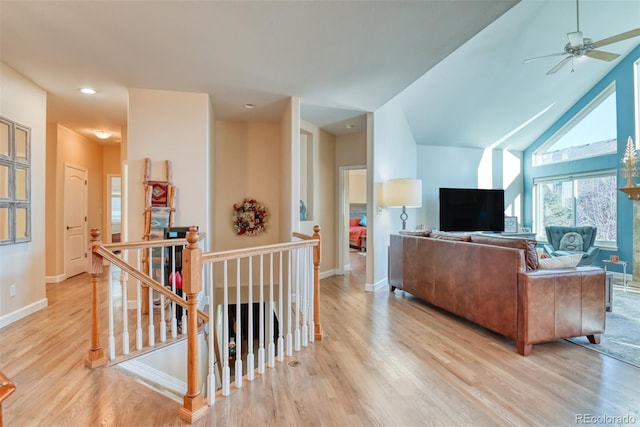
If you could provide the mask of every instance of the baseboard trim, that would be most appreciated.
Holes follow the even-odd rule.
[[[368,284],[370,283],[365,284],[365,291],[368,292],[373,292],[377,290],[381,290],[385,288],[387,285],[387,278],[383,278],[374,284]]]
[[[186,393],[188,385],[184,382],[146,364],[137,360],[132,359],[118,364],[117,367],[128,372],[134,376],[138,382],[162,394],[179,403],[182,403],[182,399],[177,395]],[[162,351],[161,349],[156,351]]]
[[[41,300],[28,305],[17,310],[4,316],[0,317],[0,329],[26,317],[48,306],[48,300],[49,299],[45,298]]]
[[[335,269],[331,269],[320,273],[319,276],[320,279],[322,279],[333,276],[337,274]]]
[[[59,283],[65,280],[66,280],[66,276],[64,273],[59,275],[53,276],[45,276],[45,283]]]

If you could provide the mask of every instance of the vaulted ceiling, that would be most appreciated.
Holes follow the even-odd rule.
[[[401,105],[418,144],[524,148],[611,69],[640,42],[637,38],[609,45],[605,50],[622,55],[612,63],[583,57],[551,76],[545,74],[561,57],[522,64],[525,58],[564,51],[568,33],[576,30],[576,5],[573,0],[343,1],[227,1],[4,1],[0,2],[0,60],[48,91],[48,121],[61,124],[92,139],[93,130],[107,130],[118,136],[127,123],[127,88],[139,88],[210,93],[216,118],[230,120],[279,120],[288,96],[301,97],[302,118],[337,134],[364,131],[363,113],[376,110],[394,97]],[[580,2],[580,29],[594,41],[640,26],[640,0],[584,0]],[[78,91],[88,85],[99,92],[89,98]],[[257,105],[254,110],[243,109],[245,102]]]

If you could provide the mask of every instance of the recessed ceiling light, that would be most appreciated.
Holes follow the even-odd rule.
[[[81,88],[80,91],[85,94],[91,95],[96,94],[96,90],[95,90],[91,88],[85,87],[86,88]]]
[[[351,129],[355,128],[355,125],[353,124],[347,124],[346,127],[347,129]]]
[[[102,131],[94,131],[94,135],[99,138],[102,139],[108,139],[111,135],[111,133]]]
[[[245,103],[244,105],[243,103],[243,108],[248,109],[254,109],[256,108],[255,104],[249,103]]]

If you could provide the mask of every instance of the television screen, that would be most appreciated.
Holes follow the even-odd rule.
[[[504,231],[504,190],[492,189],[439,188],[440,216],[440,230],[445,231],[466,232],[477,231],[500,232]]]

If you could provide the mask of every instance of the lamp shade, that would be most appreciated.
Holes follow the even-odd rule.
[[[385,203],[387,207],[422,207],[422,181],[419,179],[396,179],[385,182]]]

